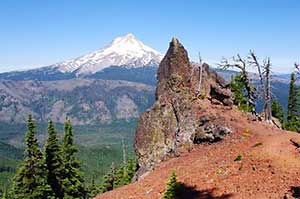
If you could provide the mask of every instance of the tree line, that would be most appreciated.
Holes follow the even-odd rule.
[[[4,192],[0,198],[4,199],[83,199],[90,198],[100,193],[106,192],[123,185],[129,184],[136,171],[137,165],[135,160],[128,160],[124,159],[123,165],[116,167],[113,165],[111,169],[100,184],[95,184],[94,181],[87,186],[84,180],[80,162],[76,156],[78,149],[74,142],[74,134],[70,119],[66,119],[64,126],[64,133],[61,141],[59,139],[53,122],[49,120],[47,131],[47,138],[42,150],[39,146],[36,131],[36,126],[31,115],[29,115],[27,122],[27,131],[25,135],[25,142],[26,146],[23,161],[19,166],[17,172],[12,180],[12,184],[9,189]]]
[[[77,149],[74,143],[72,126],[70,120],[66,120],[64,127],[64,135],[61,145],[59,142],[56,130],[52,121],[48,122],[48,136],[43,151],[40,149],[36,135],[36,127],[31,115],[29,115],[27,123],[27,131],[25,137],[26,148],[25,151],[24,158],[17,171],[12,181],[12,186],[7,192],[3,194],[2,198],[9,199],[36,199],[40,198],[49,199],[81,199],[86,197],[87,192],[84,186],[84,182],[80,168],[80,164],[75,155],[77,151]]]

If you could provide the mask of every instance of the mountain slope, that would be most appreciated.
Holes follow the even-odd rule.
[[[14,81],[21,80],[36,80],[43,81],[62,80],[71,79],[76,78],[75,74],[67,72],[62,72],[60,71],[56,68],[47,66],[48,67],[43,67],[41,68],[23,71],[16,71],[10,72],[0,73],[0,80],[16,80]]]
[[[153,49],[145,45],[140,41],[131,33],[121,37],[116,38],[111,44],[106,47],[102,49],[80,57],[53,65],[53,67],[57,67],[59,71],[66,72],[73,72],[77,75],[93,74],[102,70],[110,66],[123,66],[127,68],[132,68],[148,66],[153,66],[158,65],[163,56],[160,53]]]
[[[135,199],[155,199],[161,198],[166,186],[166,183],[172,170],[175,170],[178,177],[178,181],[184,184],[185,194],[180,198],[237,198],[241,199],[272,198],[283,198],[286,193],[292,195],[292,190],[299,190],[300,178],[299,179],[300,163],[300,155],[298,149],[290,140],[295,139],[300,140],[300,135],[295,133],[280,130],[262,122],[252,121],[248,114],[240,112],[236,108],[229,110],[219,105],[213,105],[208,101],[201,103],[204,110],[213,115],[222,115],[225,121],[233,130],[232,134],[226,137],[223,141],[209,145],[205,144],[195,145],[195,148],[190,152],[183,153],[180,157],[174,158],[160,164],[152,171],[139,181],[98,196],[94,199],[126,199],[130,198]],[[241,161],[234,161],[239,154],[243,157]]]
[[[138,117],[140,113],[144,111],[153,103],[154,97],[154,87],[147,85],[132,82],[122,81],[103,80],[81,79],[70,79],[72,80],[48,81],[0,81],[0,121],[8,123],[21,123],[25,122],[28,114],[31,113],[38,122],[44,122],[50,119],[57,123],[63,123],[66,116],[70,117],[74,125],[98,124],[103,123],[109,123],[115,120],[127,120]]]
[[[299,184],[300,158],[299,150],[300,142],[300,135],[295,133],[283,131],[271,123],[261,121],[254,114],[241,112],[232,102],[233,94],[225,83],[224,79],[214,71],[210,69],[207,64],[203,64],[201,89],[199,97],[199,68],[194,64],[189,62],[187,52],[183,46],[177,39],[173,38],[166,54],[159,66],[158,73],[158,82],[156,90],[156,101],[149,109],[140,116],[135,137],[134,145],[139,167],[134,179],[139,181],[132,184],[98,196],[94,199],[162,198],[165,190],[167,179],[172,170],[176,171],[180,184],[179,198],[282,198],[289,192],[300,190]]]
[[[122,69],[145,68],[157,67],[163,56],[162,54],[148,46],[145,45],[132,34],[131,33],[115,39],[107,46],[101,49],[80,57],[57,63],[52,65],[30,70],[8,72],[0,74],[0,79],[11,80],[58,80],[89,76],[103,71],[104,69],[112,67],[118,67]],[[114,79],[115,79],[119,73],[114,74]]]

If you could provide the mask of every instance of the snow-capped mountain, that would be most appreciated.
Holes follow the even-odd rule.
[[[64,73],[66,72],[73,73],[75,72],[76,75],[80,75],[93,74],[97,72],[101,71],[105,68],[112,66],[122,66],[128,68],[134,68],[148,66],[157,66],[163,57],[163,55],[157,51],[147,46],[140,41],[131,33],[121,37],[119,37],[112,41],[110,45],[109,45],[104,48],[83,56],[56,64],[51,67],[53,67]]]
[[[47,81],[71,79],[80,77],[96,79],[118,80],[122,80],[146,83],[152,84],[156,84],[156,79],[151,77],[155,76],[157,68],[163,57],[163,55],[157,51],[147,46],[137,39],[132,33],[116,38],[107,46],[101,49],[80,57],[61,62],[51,65],[34,69],[22,71],[17,71],[2,73],[0,75],[0,80],[34,80]]]

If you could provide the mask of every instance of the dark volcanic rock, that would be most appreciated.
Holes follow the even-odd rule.
[[[226,135],[231,133],[231,129],[225,126],[225,124],[221,122],[220,124],[219,122],[224,120],[220,117],[222,116],[216,117],[214,116],[210,117],[204,116],[200,118],[200,121],[198,129],[196,131],[194,138],[194,143],[199,144],[197,143],[208,142],[214,142],[222,140]]]
[[[194,142],[199,142],[202,138],[206,141],[215,141],[218,139],[222,139],[224,135],[231,131],[226,129],[222,123],[222,118],[216,116],[203,123],[199,115],[202,110],[200,105],[202,100],[198,97],[197,88],[199,77],[199,68],[197,64],[190,63],[187,52],[179,41],[174,37],[166,54],[159,66],[158,73],[158,83],[156,91],[156,101],[151,108],[141,115],[136,133],[135,142],[135,150],[137,155],[140,168],[137,174],[137,178],[154,167],[159,162],[178,155],[183,151],[188,151],[192,149]],[[209,69],[208,64],[203,64],[203,81],[201,97],[219,101],[220,103],[228,106],[232,106],[232,95],[229,89],[226,88],[225,81],[215,72]],[[197,134],[197,140],[194,139]],[[214,124],[218,120],[218,124]]]

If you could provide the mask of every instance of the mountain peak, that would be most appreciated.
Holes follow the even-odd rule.
[[[133,33],[129,33],[124,36],[122,38],[132,39],[136,39],[135,35]]]
[[[107,67],[114,66],[119,66],[132,68],[148,66],[157,66],[160,62],[163,57],[161,53],[149,47],[144,44],[139,40],[131,33],[124,36],[118,37],[112,41],[109,45],[101,49],[83,56],[63,62],[53,65],[58,69],[63,72],[76,72],[77,75],[86,74],[92,74],[100,71]]]
[[[124,36],[118,37],[112,41],[114,42],[111,43],[111,45],[114,44],[123,43],[121,44],[128,43],[139,42],[137,38],[131,33],[128,33],[128,34]]]

